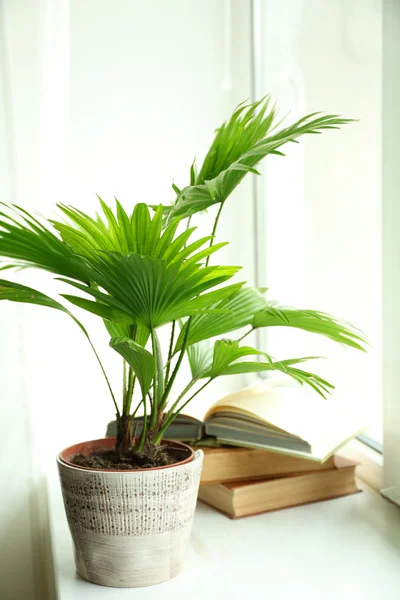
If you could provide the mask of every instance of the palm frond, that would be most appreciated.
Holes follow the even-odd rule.
[[[119,410],[109,381],[103,366],[94,346],[87,331],[80,321],[65,307],[61,304],[48,296],[32,288],[19,284],[5,280],[0,279],[0,301],[3,300],[33,304],[55,309],[67,314],[79,327],[87,339],[95,355],[103,374],[112,398],[117,414],[119,414]]]
[[[50,230],[46,227],[36,218],[25,210],[14,205],[8,207],[4,204],[8,212],[0,212],[0,256],[7,259],[5,267],[17,268],[23,266],[29,266],[39,268],[55,274],[71,278],[88,283],[88,279],[85,270],[85,265],[83,259],[75,254],[73,250],[65,241],[61,240]],[[13,211],[17,217],[10,216]]]
[[[336,129],[352,121],[336,115],[324,115],[320,113],[312,113],[285,128],[275,131],[274,123],[276,116],[275,106],[269,110],[270,96],[265,99],[250,105],[240,105],[233,114],[230,120],[219,128],[197,176],[195,185],[191,184],[180,191],[174,204],[169,210],[169,219],[179,216],[185,218],[219,203],[224,202],[242,180],[248,172],[258,174],[254,167],[269,154],[283,155],[278,149],[289,142],[296,142],[299,137],[306,134],[317,134],[329,129]]]
[[[319,334],[329,338],[334,341],[357,349],[365,351],[366,339],[362,332],[352,326],[351,324],[341,321],[330,315],[322,312],[311,310],[300,310],[275,306],[270,306],[261,310],[255,314],[252,324],[254,328],[280,326],[297,328],[306,331]]]
[[[150,389],[153,379],[155,371],[155,361],[153,355],[138,344],[129,338],[117,337],[111,339],[110,346],[124,358],[131,368],[138,380],[141,388],[143,398],[145,398]]]
[[[177,319],[189,316],[206,309],[239,289],[242,283],[232,285],[208,291],[216,286],[228,280],[238,271],[238,267],[204,267],[198,264],[185,265],[185,261],[179,262],[175,261],[168,265],[165,260],[132,254],[126,256],[118,254],[104,253],[92,259],[88,259],[90,280],[106,291],[101,291],[97,288],[84,286],[76,282],[67,282],[97,299],[104,305],[130,315],[134,323],[151,328],[157,327]]]
[[[211,366],[211,370],[205,375],[214,378],[226,374],[227,370],[231,364],[247,356],[254,355],[266,355],[264,353],[248,346],[244,346],[240,347],[238,340],[221,339],[223,340],[217,340],[214,345],[212,365]],[[245,362],[239,364],[245,365]]]
[[[187,354],[193,380],[199,378],[204,372],[208,372],[211,368],[213,356],[213,352],[208,339],[205,339],[201,341],[193,344],[187,348]]]
[[[253,148],[255,144],[264,138],[270,130],[276,118],[276,108],[272,107],[267,113],[271,100],[269,95],[257,102],[248,104],[242,103],[237,107],[229,120],[218,128],[213,142],[205,158],[198,174],[195,178],[195,184],[202,184],[213,179],[232,165],[236,163],[240,164],[240,157]]]
[[[210,338],[225,334],[252,324],[254,315],[267,306],[267,303],[261,291],[255,288],[245,286],[230,296],[216,304],[213,308],[225,311],[221,313],[211,313],[196,315],[191,319],[190,332],[189,331],[188,345]],[[181,349],[185,333],[186,325],[184,325],[180,332],[178,339],[176,343],[175,352]]]
[[[58,205],[59,209],[63,212],[70,222],[51,221],[54,227],[60,234],[63,240],[76,252],[85,256],[92,256],[93,251],[118,252],[122,254],[136,253],[162,259],[169,249],[176,232],[180,219],[173,220],[162,234],[163,210],[161,205],[156,208],[155,213],[151,219],[148,206],[143,203],[137,204],[129,217],[117,199],[115,211],[105,204],[103,200],[98,198],[103,212],[103,219],[98,214],[96,220],[79,209],[70,206]],[[182,238],[175,246],[178,251],[182,249],[185,243]]]
[[[280,361],[274,361],[267,353],[261,352],[249,346],[239,346],[239,342],[235,340],[224,339],[215,341],[211,364],[203,360],[207,366],[203,371],[197,374],[197,377],[213,379],[220,376],[257,372],[274,371],[279,371],[294,379],[302,385],[307,384],[320,395],[325,398],[328,393],[334,388],[330,383],[313,373],[305,371],[293,366],[306,361],[314,359],[319,357],[305,357]],[[254,355],[263,355],[267,360],[266,362],[244,361],[243,358]],[[203,357],[207,356],[203,351]],[[196,364],[197,369],[200,364]]]
[[[81,329],[85,331],[82,324],[68,311],[68,309],[61,304],[50,297],[37,290],[24,285],[6,280],[0,279],[0,300],[7,300],[15,302],[26,303],[43,306],[56,309],[71,316]]]

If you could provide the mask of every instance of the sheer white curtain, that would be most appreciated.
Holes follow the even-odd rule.
[[[0,504],[0,528],[2,543],[0,550],[0,566],[1,596],[6,600],[25,598],[29,600],[36,598],[35,589],[39,594],[44,591],[39,571],[38,521],[31,519],[36,507],[37,475],[34,457],[30,403],[25,368],[24,330],[29,324],[29,318],[25,318],[25,311],[7,302],[2,302],[0,308],[0,404],[1,408],[0,435],[1,442],[0,473],[2,484],[2,500]],[[39,158],[38,154],[40,62],[40,13],[39,2],[16,2],[0,0],[0,181],[1,201],[25,205],[38,201],[39,180],[38,175]],[[0,273],[0,277],[6,277],[6,273]]]
[[[128,209],[139,201],[168,203],[173,177],[178,185],[186,185],[193,156],[201,158],[213,138],[213,131],[239,102],[250,96],[250,1],[234,0],[225,2],[181,0],[147,2],[126,0],[111,3],[106,0],[0,0],[1,13],[0,172],[1,199],[53,216],[56,202],[67,202],[89,212],[95,209],[97,192],[111,204],[114,193]],[[43,477],[55,468],[54,454],[70,443],[103,436],[107,422],[114,417],[112,405],[94,359],[81,332],[60,315],[35,307],[4,303],[0,305],[1,366],[0,370],[2,451],[0,473],[7,490],[7,501],[0,503],[0,525],[3,539],[10,541],[0,549],[1,599],[35,598],[45,599],[45,590],[38,578],[41,556],[39,530],[45,526]],[[220,260],[245,265],[245,277],[252,279],[254,258],[251,244],[253,217],[248,186],[234,196],[221,221],[219,238],[234,240]],[[112,354],[96,319],[85,319],[117,391],[120,386],[120,363]],[[57,290],[46,276],[28,270],[20,275],[24,282],[52,295]],[[202,398],[198,410],[205,410],[212,399],[240,383],[227,382]],[[206,219],[201,227],[209,232],[210,222]]]

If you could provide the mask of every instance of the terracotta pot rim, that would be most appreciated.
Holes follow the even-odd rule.
[[[102,469],[86,467],[74,464],[65,457],[65,455],[70,456],[82,450],[77,448],[81,448],[86,445],[91,444],[106,448],[111,447],[115,445],[116,437],[112,438],[102,438],[94,440],[90,440],[69,446],[60,452],[57,456],[57,462],[65,465],[71,468],[83,471],[105,473],[110,474],[127,473],[134,474],[178,467],[193,461],[195,458],[195,451],[189,446],[181,442],[170,440],[162,440],[161,444],[168,446],[173,444],[178,446],[182,449],[190,452],[190,455],[185,459],[169,465],[148,468],[134,469]]]

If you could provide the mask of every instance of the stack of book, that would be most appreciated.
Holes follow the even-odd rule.
[[[199,492],[199,499],[214,507],[231,518],[237,518],[318,501],[336,498],[359,492],[355,479],[356,462],[334,455],[322,463],[301,458],[268,451],[242,448],[223,448],[203,448],[205,454]]]
[[[351,399],[346,398],[325,400],[306,392],[298,386],[284,383],[277,378],[262,385],[231,394],[213,404],[201,420],[186,414],[180,414],[167,430],[164,438],[188,442],[194,447],[202,447],[205,453],[199,494],[199,498],[233,518],[339,497],[358,492],[355,477],[356,463],[340,457],[335,454],[344,444],[364,430],[365,425],[358,415],[350,413]],[[107,435],[115,435],[115,424],[110,424]],[[136,419],[138,434],[142,426],[142,416]]]

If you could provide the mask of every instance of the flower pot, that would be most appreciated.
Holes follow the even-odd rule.
[[[68,459],[77,452],[91,452],[112,447],[116,440],[108,438],[76,445],[64,450],[57,458],[59,472],[66,514],[73,540],[77,573],[87,580],[100,585],[116,587],[138,587],[154,585],[169,580],[178,574],[182,568],[190,535],[197,497],[203,458],[202,450],[194,452],[187,446],[174,442],[169,443],[188,454],[182,461],[169,466],[138,470],[114,471],[84,468],[73,465]]]

